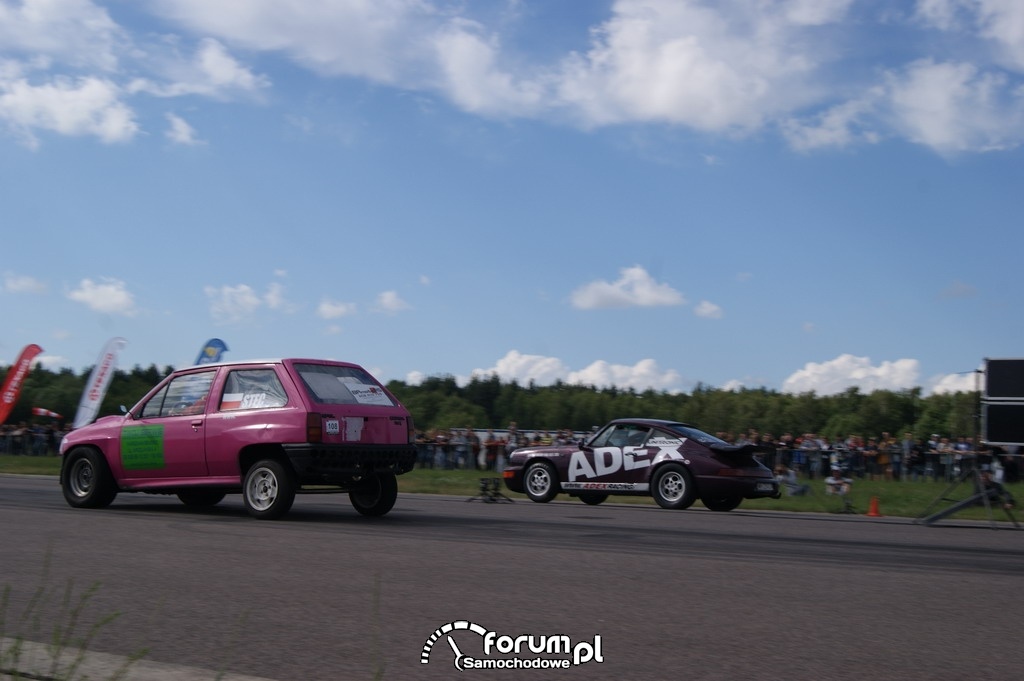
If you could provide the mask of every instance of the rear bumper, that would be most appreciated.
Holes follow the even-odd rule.
[[[318,444],[284,444],[284,450],[290,461],[300,484],[348,484],[355,478],[374,473],[388,472],[398,475],[412,471],[418,454],[414,445],[340,445]]]
[[[765,498],[781,498],[778,482],[774,478],[758,477],[733,477],[711,476],[698,476],[696,482],[697,488],[702,496],[724,496],[739,495],[746,499]]]

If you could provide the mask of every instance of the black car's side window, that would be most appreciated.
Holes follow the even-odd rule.
[[[642,446],[646,440],[650,430],[646,428],[636,428],[629,433],[627,446],[634,446],[638,447]]]
[[[642,446],[645,441],[651,429],[633,424],[618,424],[600,433],[589,445],[593,447],[604,447],[608,446],[615,447]]]

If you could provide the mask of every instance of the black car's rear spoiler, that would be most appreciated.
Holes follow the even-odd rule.
[[[759,452],[763,452],[767,451],[767,447],[751,443],[747,443],[742,445],[724,444],[712,444],[708,446],[714,452],[726,455],[752,455]]]

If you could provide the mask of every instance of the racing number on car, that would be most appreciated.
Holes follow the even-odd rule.
[[[648,467],[652,464],[647,447],[626,446],[628,447],[600,447],[593,449],[593,464],[585,451],[577,451],[573,453],[568,466],[568,478],[570,482],[614,474],[621,470],[628,471]]]

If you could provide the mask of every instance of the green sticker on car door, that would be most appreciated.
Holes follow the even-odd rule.
[[[121,455],[122,465],[125,470],[151,470],[164,468],[164,425],[140,425],[121,428]]]

